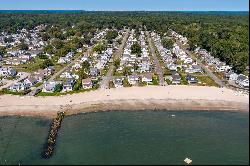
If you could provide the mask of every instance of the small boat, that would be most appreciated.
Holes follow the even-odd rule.
[[[188,164],[192,163],[192,160],[188,158],[186,158],[185,157],[184,162]]]
[[[175,117],[174,113],[173,115],[172,113],[171,117]]]

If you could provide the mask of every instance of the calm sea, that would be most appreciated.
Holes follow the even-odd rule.
[[[149,111],[129,111],[125,112],[119,111],[83,114],[66,117],[63,122],[58,139],[55,154],[51,159],[45,160],[40,158],[40,153],[49,129],[50,121],[44,119],[24,117],[0,117],[0,165],[3,164],[184,164],[183,160],[187,157],[192,159],[194,164],[249,164],[249,113],[226,112],[190,111]]]

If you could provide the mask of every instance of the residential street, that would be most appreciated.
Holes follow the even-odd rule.
[[[150,35],[148,32],[148,30],[146,33],[149,45],[149,48],[152,56],[154,60],[155,65],[155,69],[157,74],[159,77],[159,84],[160,86],[164,86],[168,84],[165,82],[163,72],[157,56],[155,52],[155,48]]]
[[[198,65],[202,67],[202,69],[206,72],[208,76],[212,78],[220,87],[224,87],[225,85],[222,81],[221,79],[220,79],[208,68],[197,58],[193,55],[190,51],[183,47],[179,41],[176,42],[178,46],[184,50],[187,54],[197,61]]]
[[[106,76],[102,77],[102,79],[100,83],[100,88],[103,89],[107,89],[108,87],[109,80],[111,80],[113,73],[114,67],[113,63],[109,68],[107,73]],[[119,47],[117,51],[115,52],[113,56],[113,60],[116,60],[117,58],[121,58],[120,57],[123,53],[123,51],[124,47],[129,35],[130,31],[131,30],[127,30],[126,34],[123,37],[122,43]]]

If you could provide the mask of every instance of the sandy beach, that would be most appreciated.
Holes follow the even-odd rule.
[[[155,109],[178,110],[225,110],[249,112],[249,95],[236,92],[230,89],[224,88],[196,86],[149,86],[145,87],[139,87],[123,88],[91,91],[77,94],[57,96],[35,97],[24,96],[4,95],[0,96],[0,116],[10,115],[33,116],[51,117],[55,116],[58,111],[66,111],[66,115],[81,113],[115,110],[136,110]]]

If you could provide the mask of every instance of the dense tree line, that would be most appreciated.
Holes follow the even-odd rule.
[[[48,46],[48,51],[55,52],[59,55],[68,51],[69,47],[73,47],[80,46],[84,44],[90,44],[90,40],[93,36],[96,29],[107,28],[114,28],[121,29],[124,27],[128,27],[137,29],[145,27],[149,30],[155,30],[163,36],[170,28],[187,37],[189,40],[190,49],[193,49],[197,46],[204,48],[211,52],[214,56],[219,58],[228,64],[232,65],[234,70],[242,73],[249,64],[248,56],[249,52],[249,22],[248,12],[92,12],[88,11],[66,12],[55,12],[41,11],[37,12],[0,12],[0,31],[12,32],[16,32],[17,29],[26,28],[30,29],[40,24],[46,23],[48,26],[46,30],[40,34],[44,40],[56,39],[52,46]],[[65,39],[71,36],[76,37],[75,40],[67,43],[61,43],[57,41]],[[111,40],[117,35],[110,32],[108,39]],[[8,41],[13,39],[4,39]],[[85,38],[78,38],[82,36]],[[63,29],[65,33],[62,32]]]

